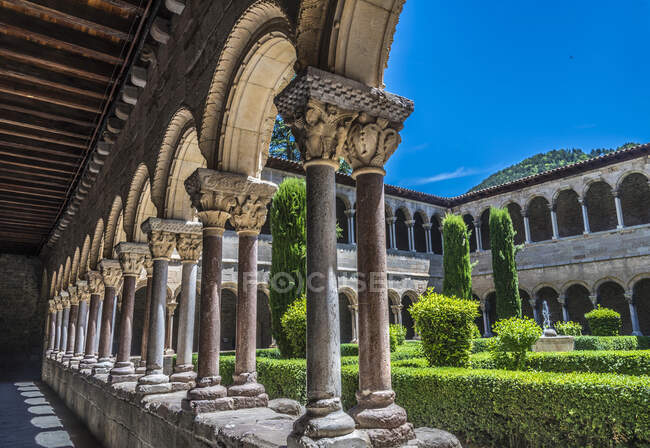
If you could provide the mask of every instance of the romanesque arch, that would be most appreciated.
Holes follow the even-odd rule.
[[[650,336],[650,274],[647,274],[647,276],[636,281],[633,287],[633,299],[636,306],[639,322],[640,330],[643,335]]]
[[[477,248],[477,242],[475,234],[474,220],[473,216],[469,214],[463,215],[463,219],[467,227],[468,236],[469,240],[469,244],[470,252],[476,252]]]
[[[70,283],[75,285],[78,278],[79,272],[80,254],[80,250],[78,246],[77,246],[74,251],[71,268],[70,279]]]
[[[593,305],[590,299],[590,294],[588,289],[582,284],[578,283],[574,283],[565,289],[566,306],[570,320],[577,322],[581,324],[585,333],[589,332],[587,322],[584,316],[585,314],[593,309]]]
[[[437,215],[432,215],[430,221],[432,225],[431,228],[431,239],[432,249],[433,253],[438,254],[442,254],[443,250],[442,241],[441,222]]]
[[[488,250],[491,248],[490,241],[490,226],[489,228],[490,208],[485,209],[480,216],[481,241],[482,249],[484,250]]]
[[[617,224],[617,218],[615,204],[611,186],[603,181],[597,181],[590,184],[585,194],[585,204],[586,202],[590,231],[595,232],[602,231],[616,228]]]
[[[427,251],[427,247],[426,240],[424,225],[427,221],[426,215],[421,211],[417,211],[414,215],[414,239],[415,251],[423,253]]]
[[[92,241],[91,243],[88,264],[90,270],[97,270],[97,263],[101,260],[102,251],[104,243],[104,223],[101,217],[96,223]]]
[[[294,64],[296,60],[296,52],[292,38],[294,34],[287,15],[276,2],[258,1],[245,11],[234,26],[221,52],[207,98],[201,129],[200,144],[209,166],[222,170],[258,177],[266,162],[271,135],[277,112],[272,100],[288,83],[294,74]]]
[[[553,236],[552,224],[551,219],[549,204],[545,197],[535,196],[527,205],[526,211],[529,221],[531,241],[536,242],[550,240]]]
[[[63,276],[62,287],[64,289],[68,287],[70,283],[71,264],[71,260],[70,256],[67,256],[66,258]]]
[[[515,233],[514,239],[514,243],[518,245],[525,243],[525,232],[524,221],[522,212],[521,208],[518,203],[513,202],[509,202],[506,207],[510,215]]]
[[[641,173],[635,172],[625,176],[620,183],[617,189],[621,203],[621,207],[623,215],[623,224],[626,226],[632,226],[650,223],[650,187],[648,177]]]
[[[136,216],[141,207],[145,209],[150,209],[153,205],[146,204],[142,205],[141,202],[143,198],[143,192],[145,188],[150,192],[146,196],[151,200],[148,169],[145,164],[140,164],[134,174],[129,190],[127,198],[126,205],[124,209],[123,224],[126,235],[128,241],[140,241],[134,239],[136,231]]]
[[[612,279],[604,279],[599,282],[596,290],[597,292],[598,303],[603,307],[612,309],[621,314],[622,324],[621,334],[627,335],[631,334],[632,330],[628,304],[625,299],[625,291],[622,284]]]
[[[409,251],[409,233],[408,228],[406,222],[410,220],[410,216],[407,210],[401,207],[397,209],[395,215],[396,219],[395,223],[396,243],[398,250],[402,250]]]
[[[84,274],[88,271],[89,258],[90,248],[90,236],[86,234],[84,241],[81,252],[80,263],[78,271],[78,278],[82,278]]]
[[[566,189],[559,192],[555,200],[555,208],[557,219],[559,237],[564,237],[578,235],[582,234],[584,230],[584,226],[581,208],[578,195],[573,189]]]
[[[118,225],[123,224],[120,218],[122,215],[123,204],[120,196],[116,196],[111,207],[107,222],[106,229],[105,245],[103,253],[103,258],[113,258],[114,246],[120,241],[115,238],[116,234],[120,232]]]

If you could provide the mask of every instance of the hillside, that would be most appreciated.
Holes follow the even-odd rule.
[[[598,148],[586,153],[581,149],[567,149],[551,150],[547,152],[537,154],[527,158],[520,162],[499,171],[490,176],[468,191],[474,191],[510,182],[525,177],[537,174],[557,168],[603,155],[614,151],[621,150],[638,145],[638,143],[627,143],[617,148]]]

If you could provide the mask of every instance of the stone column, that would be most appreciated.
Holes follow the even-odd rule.
[[[415,252],[414,231],[414,227],[415,221],[413,220],[406,220],[405,223],[407,227],[408,243],[408,250],[411,252]]]
[[[625,291],[624,295],[629,307],[631,323],[632,325],[632,335],[637,336],[643,336],[640,330],[640,327],[637,310],[635,301],[634,300],[633,291]]]
[[[579,202],[581,206],[583,220],[584,228],[584,234],[589,234],[590,232],[589,218],[588,215],[587,206],[584,200],[579,198]]]
[[[561,296],[557,299],[560,304],[561,304],[562,310],[563,319],[566,323],[570,320],[568,310],[566,303],[567,298],[565,296]]]
[[[100,271],[104,282],[104,296],[102,313],[101,318],[102,322],[101,325],[98,352],[98,362],[93,368],[93,374],[107,374],[113,366],[112,351],[111,352],[112,340],[112,330],[115,313],[115,306],[117,290],[122,274],[120,263],[116,260],[102,259],[99,264]]]
[[[188,389],[195,387],[196,375],[192,361],[194,328],[195,324],[195,311],[197,275],[197,264],[201,254],[201,223],[187,223],[194,225],[194,232],[179,233],[176,237],[176,246],[182,261],[182,276],[177,349],[177,357],[174,372],[170,378],[176,390],[184,386]]]
[[[67,328],[67,341],[65,349],[65,353],[62,360],[63,364],[69,366],[70,361],[74,355],[75,342],[76,338],[77,325],[79,302],[76,286],[68,286],[67,291],[70,303],[69,320]]]
[[[349,209],[344,212],[347,217],[348,235],[348,243],[353,244],[357,243],[356,242],[355,231],[354,219],[355,213],[355,209]]]
[[[597,294],[590,294],[589,297],[590,302],[591,302],[593,307],[596,308],[596,307],[598,303],[598,298]]]
[[[614,189],[613,193],[615,204],[617,219],[617,229],[622,229],[624,226],[624,221],[622,207],[621,202],[618,191]]]
[[[166,303],[167,323],[165,329],[165,344],[164,355],[167,356],[174,355],[175,353],[173,346],[173,328],[174,314],[177,307],[177,302],[171,301]]]
[[[559,237],[559,230],[558,226],[557,217],[556,207],[555,205],[551,208],[550,213],[551,213],[552,229],[552,233],[553,231],[552,239],[557,240]]]
[[[529,218],[527,211],[525,211],[524,217],[525,237],[525,243],[528,244],[532,243]]]
[[[402,306],[401,304],[399,305],[391,305],[390,307],[394,317],[394,322],[401,325],[402,323],[402,319],[401,314]]]
[[[88,303],[90,299],[90,294],[88,284],[86,281],[78,280],[76,284],[79,303],[74,353],[73,357],[70,361],[70,367],[78,370],[80,361],[83,359],[84,355],[85,342],[88,316]]]
[[[54,351],[56,342],[56,304],[54,299],[50,299],[48,303],[49,305],[49,333],[48,348],[46,352],[46,357],[51,357]]]
[[[63,358],[66,354],[68,337],[68,329],[70,314],[70,305],[69,296],[67,291],[61,291],[61,300],[63,308],[62,322],[61,327],[61,336],[60,349],[59,351],[61,360],[63,363]]]
[[[441,224],[438,229],[439,232],[441,237],[441,255],[444,255],[444,228]]]
[[[474,224],[476,241],[477,248],[477,252],[481,252],[483,250],[482,241],[481,221],[479,220]]]
[[[136,381],[142,375],[136,374],[134,366],[130,360],[133,325],[133,316],[136,281],[143,268],[144,262],[149,253],[147,244],[120,242],[115,249],[118,256],[123,278],[122,304],[119,331],[118,351],[114,367],[110,370],[109,383],[130,382]]]
[[[140,356],[140,362],[136,373],[143,374],[146,372],[146,360],[148,344],[148,339],[150,315],[152,288],[153,265],[153,261],[149,255],[147,255],[144,262],[144,265],[146,272],[147,279],[145,297],[145,303],[143,321]]]
[[[53,359],[57,359],[58,352],[60,351],[61,334],[62,320],[62,313],[63,308],[60,295],[57,295],[54,299],[56,309],[55,324],[55,341],[53,353]]]
[[[432,234],[431,236],[432,223],[424,223],[423,226],[425,232],[426,250],[427,253],[431,253],[433,252],[432,247]]]
[[[387,223],[389,224],[389,233],[388,237],[389,241],[389,249],[395,249],[397,248],[396,241],[396,235],[395,228],[396,218],[394,217],[387,217],[389,218],[385,218]]]
[[[258,256],[257,239],[267,215],[267,205],[277,190],[277,186],[270,182],[256,180],[248,185],[247,194],[238,195],[236,205],[232,208],[230,221],[238,235],[238,295],[236,315],[236,353],[235,368],[233,376],[233,385],[228,388],[228,395],[233,398],[235,407],[240,408],[260,407],[268,405],[268,396],[265,392],[265,387],[257,382],[256,359],[257,294],[257,262]]]
[[[155,218],[148,218],[142,225],[142,231],[148,235],[148,242],[153,262],[152,288],[146,364],[146,375],[139,378],[136,388],[136,393],[143,395],[168,392],[172,391],[172,386],[167,375],[163,374],[165,323],[165,310],[167,294],[168,262],[175,245],[175,237],[173,226],[166,225],[166,220]]]
[[[80,369],[87,370],[90,374],[93,366],[97,363],[97,359],[94,348],[94,343],[99,324],[98,319],[100,302],[102,301],[102,297],[103,287],[101,274],[97,271],[90,271],[86,274],[90,293],[90,305],[88,317],[85,346],[85,352],[83,360],[80,363]]]
[[[482,313],[482,317],[484,326],[484,331],[483,336],[487,338],[494,336],[491,330],[491,324],[489,319],[489,315],[487,307],[487,304],[485,300],[481,300],[480,303],[480,308]]]
[[[358,343],[358,305],[356,304],[351,304],[353,305],[348,305],[348,307],[351,313],[352,333],[352,338],[351,343]]]

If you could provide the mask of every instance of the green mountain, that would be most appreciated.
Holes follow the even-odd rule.
[[[618,148],[602,148],[594,149],[590,152],[586,153],[581,149],[567,149],[551,150],[547,152],[534,155],[489,176],[476,186],[469,190],[470,192],[510,182],[525,177],[537,174],[557,168],[597,157],[608,153],[633,147],[638,145],[638,143],[626,143]]]

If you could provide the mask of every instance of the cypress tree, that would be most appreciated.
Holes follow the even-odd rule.
[[[468,299],[472,299],[471,288],[471,269],[469,250],[469,236],[467,226],[460,215],[447,214],[443,220],[443,266],[444,272],[443,289],[443,293],[448,296],[456,296],[457,298]]]
[[[521,317],[521,301],[518,286],[518,277],[515,258],[514,231],[510,215],[506,208],[501,209],[492,207],[490,211],[489,225],[492,256],[492,267],[496,298],[496,312],[497,320],[513,317]]]
[[[306,263],[306,186],[303,179],[293,178],[287,178],[280,185],[273,199],[270,212],[270,217],[272,240],[272,263],[270,273],[270,292],[269,297],[271,312],[271,323],[273,336],[283,356],[291,356],[291,345],[283,331],[281,321],[282,317],[292,303],[299,298],[305,291]]]

